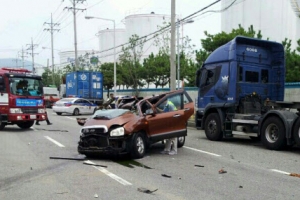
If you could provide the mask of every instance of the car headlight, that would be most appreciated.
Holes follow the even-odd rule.
[[[23,113],[21,109],[22,108],[10,108],[10,113]]]
[[[46,110],[44,109],[38,109],[38,113],[46,113]]]
[[[119,128],[114,129],[110,131],[110,136],[123,136],[125,131],[124,132],[124,128],[123,127],[119,127]]]

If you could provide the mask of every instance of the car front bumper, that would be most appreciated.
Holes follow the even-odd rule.
[[[128,140],[126,136],[120,137],[112,137],[100,135],[91,135],[85,136],[81,135],[80,137],[80,141],[78,143],[78,149],[77,149],[80,154],[91,154],[95,155],[99,154],[120,154],[127,153],[127,142]]]

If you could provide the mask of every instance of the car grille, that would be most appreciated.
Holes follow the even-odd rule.
[[[108,134],[105,129],[106,128],[86,128],[88,129],[83,129],[82,132],[85,136],[89,135],[93,135],[94,134],[106,136]]]
[[[38,113],[38,109],[36,108],[22,108],[22,111],[23,113],[32,114]]]

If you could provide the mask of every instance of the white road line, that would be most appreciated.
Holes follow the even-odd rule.
[[[283,171],[275,169],[271,169],[271,171],[276,172],[287,175],[288,175],[292,174],[284,171]]]
[[[69,117],[66,116],[66,118],[74,120],[77,120],[75,118]]]
[[[58,142],[48,136],[44,136],[45,138],[49,140],[55,144],[60,147],[65,147],[65,146]]]
[[[193,148],[185,146],[182,147],[195,151],[207,154],[214,156],[220,157],[221,155],[216,154],[201,150],[200,150]]]
[[[100,167],[92,166],[108,176],[115,180],[124,185],[132,185],[131,183],[114,174],[110,172],[102,167]],[[92,162],[88,160],[89,161],[85,161],[91,164],[96,164]]]

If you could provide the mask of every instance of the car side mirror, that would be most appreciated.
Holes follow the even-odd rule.
[[[86,119],[88,118],[76,118],[78,125],[83,126],[84,126],[85,122],[86,124]]]

